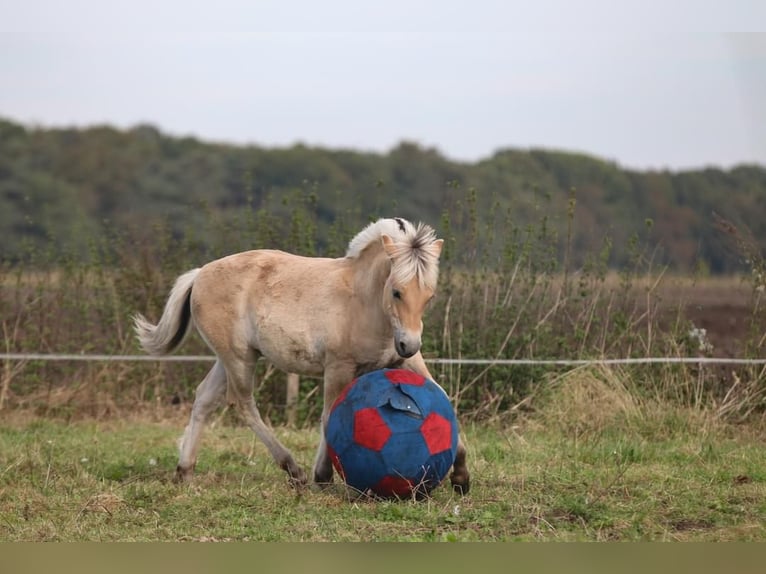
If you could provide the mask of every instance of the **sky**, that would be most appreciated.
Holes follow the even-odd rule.
[[[219,0],[210,3],[191,0],[0,0],[0,117],[39,127],[113,125],[123,129],[146,122],[169,134],[211,141],[276,147],[296,144],[385,152],[404,140],[435,148],[451,160],[477,161],[505,148],[547,148],[587,153],[635,169],[693,169],[710,166],[727,168],[740,163],[766,164],[766,36],[752,27],[766,27],[766,1],[646,0],[641,3],[587,0],[571,1],[402,0],[368,1]]]

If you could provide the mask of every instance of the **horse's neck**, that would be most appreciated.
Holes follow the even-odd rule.
[[[381,309],[382,292],[391,270],[391,263],[381,246],[371,245],[358,256],[354,262],[354,288],[360,299],[371,302],[370,308]]]

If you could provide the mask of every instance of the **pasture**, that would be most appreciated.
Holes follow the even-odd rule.
[[[295,492],[261,443],[228,410],[221,412],[205,435],[194,482],[186,486],[172,482],[177,456],[176,442],[186,421],[187,407],[146,408],[114,419],[65,421],[18,413],[5,415],[0,430],[0,539],[7,541],[371,541],[660,540],[683,541],[766,540],[766,449],[762,447],[766,432],[761,423],[733,424],[722,421],[713,410],[667,404],[637,397],[623,383],[625,373],[604,368],[575,370],[555,381],[514,424],[465,422],[463,428],[475,483],[468,497],[456,495],[445,483],[427,500],[380,501],[348,498],[341,487]],[[279,427],[275,433],[306,469],[310,466],[318,439],[315,429]]]

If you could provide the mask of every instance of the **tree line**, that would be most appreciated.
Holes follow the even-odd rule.
[[[598,256],[607,267],[622,267],[634,258],[637,242],[650,246],[642,255],[680,272],[730,273],[743,270],[749,264],[741,246],[762,254],[766,239],[766,167],[744,164],[731,169],[704,168],[688,171],[635,171],[589,155],[538,149],[503,149],[480,161],[468,163],[449,160],[437,150],[406,141],[384,154],[296,145],[278,149],[204,142],[190,137],[172,137],[147,124],[123,130],[104,125],[85,129],[53,129],[28,126],[0,119],[0,257],[9,263],[42,261],[40,253],[82,261],[111,249],[103,237],[122,237],[127,245],[149,245],[162,241],[183,243],[191,257],[212,257],[236,249],[275,247],[322,255],[339,255],[352,235],[369,220],[395,215],[430,223],[453,239],[454,257],[470,261],[480,256],[490,267],[507,257],[512,235],[547,233],[556,256],[566,258],[572,267]]]

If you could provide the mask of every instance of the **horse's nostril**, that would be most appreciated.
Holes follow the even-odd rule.
[[[403,355],[406,353],[406,344],[402,341],[401,340],[398,344],[398,349],[400,354]]]

